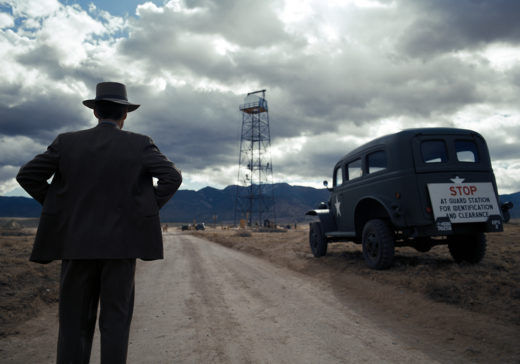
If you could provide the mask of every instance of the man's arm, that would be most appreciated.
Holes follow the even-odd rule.
[[[43,154],[39,154],[30,161],[21,167],[16,178],[19,184],[36,200],[43,205],[49,186],[47,180],[58,170],[59,156],[58,150],[59,142],[59,135]]]
[[[157,203],[160,208],[165,205],[167,201],[171,198],[178,189],[182,182],[182,176],[180,170],[176,168],[174,164],[164,155],[159,150],[150,138],[148,138],[144,153],[144,163],[145,167],[152,176],[158,179],[157,187],[155,187],[155,195]]]

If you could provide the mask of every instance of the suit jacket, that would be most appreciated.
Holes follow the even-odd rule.
[[[43,263],[58,259],[118,259],[137,258],[151,260],[163,258],[162,236],[158,211],[176,192],[182,181],[181,172],[158,149],[149,137],[121,130],[113,123],[100,123],[94,128],[59,135],[43,154],[38,155],[20,169],[16,179],[31,196],[43,205],[39,226],[30,260]],[[157,187],[153,186],[152,177],[158,178]],[[52,183],[46,181],[53,176]]]

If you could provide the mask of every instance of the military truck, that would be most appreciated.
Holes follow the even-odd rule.
[[[317,216],[319,221],[310,222],[309,239],[311,251],[316,258],[326,255],[328,242],[337,241],[350,241],[362,245],[363,256],[368,266],[375,269],[387,269],[393,264],[395,247],[410,246],[421,252],[426,252],[436,245],[446,244],[454,260],[460,262],[478,263],[483,259],[486,249],[486,233],[503,231],[504,216],[513,205],[508,203],[499,206],[497,188],[486,143],[483,137],[475,131],[453,128],[424,128],[406,130],[378,138],[353,150],[338,161],[333,170],[331,187],[324,181],[330,192],[330,199],[306,214]]]

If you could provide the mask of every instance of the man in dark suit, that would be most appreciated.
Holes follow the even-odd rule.
[[[134,302],[134,279],[136,259],[150,260],[163,259],[162,234],[158,211],[176,192],[182,181],[181,173],[158,149],[149,137],[121,130],[128,113],[137,109],[139,105],[128,102],[125,85],[119,83],[104,82],[97,85],[95,99],[82,101],[84,105],[94,110],[98,125],[93,128],[59,135],[43,154],[38,155],[20,169],[16,179],[30,195],[43,205],[39,226],[30,260],[41,263],[47,263],[53,260],[63,260],[60,281],[58,363],[89,363],[98,306],[100,302],[99,328],[101,335],[101,363],[125,363]],[[153,186],[152,177],[158,178],[157,186]],[[47,180],[52,177],[52,182],[48,185]]]

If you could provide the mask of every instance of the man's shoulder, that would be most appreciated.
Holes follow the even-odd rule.
[[[86,130],[69,131],[58,134],[54,142],[55,143],[59,143],[60,145],[64,144],[68,144],[70,143],[74,144],[76,143],[78,139],[83,139],[85,136],[91,130],[89,129],[84,129]]]
[[[91,128],[79,130],[69,131],[58,134],[58,138],[71,138],[75,137],[80,136],[91,133],[94,131],[95,127],[93,127]]]
[[[150,140],[151,138],[146,135],[117,128],[106,128],[102,129],[97,126],[90,128],[81,130],[66,132],[59,134],[57,138],[79,138],[83,137],[100,132],[103,130],[118,133],[116,134],[120,136],[126,138],[130,138],[136,140]]]
[[[122,134],[130,138],[143,139],[151,139],[149,136],[142,134],[126,130],[119,130]]]

